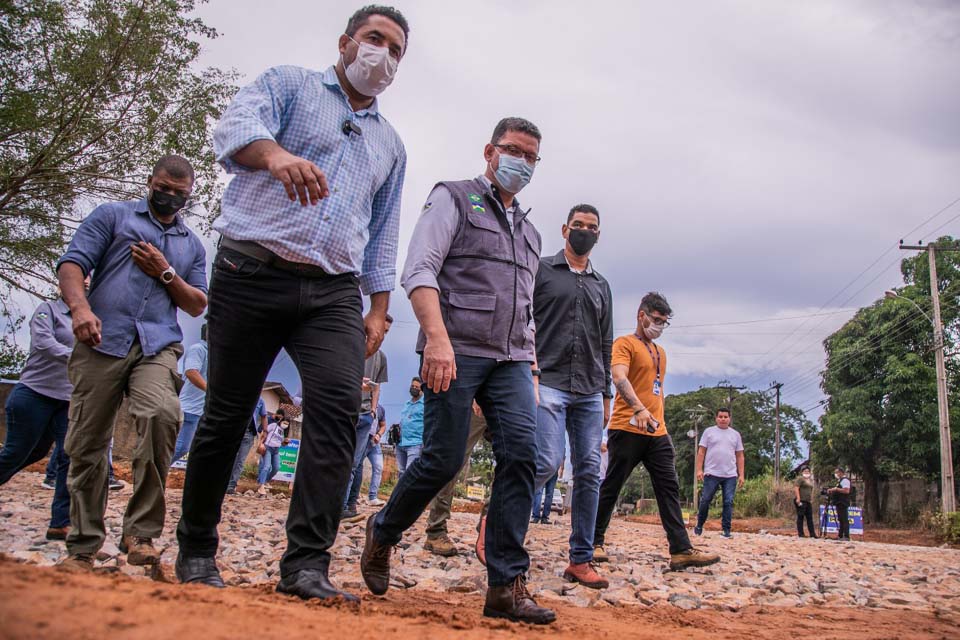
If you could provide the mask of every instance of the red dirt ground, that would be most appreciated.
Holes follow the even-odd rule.
[[[121,574],[71,574],[58,569],[21,564],[0,556],[0,638],[74,640],[110,638],[136,640],[200,638],[207,640],[254,638],[261,640],[319,637],[363,639],[419,640],[450,637],[479,638],[548,637],[552,640],[627,638],[634,640],[672,638],[778,640],[786,637],[823,638],[909,638],[916,639],[957,637],[958,622],[922,612],[839,608],[798,608],[752,607],[733,614],[701,610],[685,612],[668,605],[640,609],[607,607],[593,610],[566,606],[558,608],[558,622],[550,627],[533,627],[482,618],[481,596],[394,590],[381,598],[364,594],[361,607],[326,606],[277,594],[267,587],[216,590],[197,586],[188,587],[129,578]]]

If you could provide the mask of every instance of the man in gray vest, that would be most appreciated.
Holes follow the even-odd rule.
[[[440,183],[431,192],[413,235],[401,283],[409,297],[421,327],[417,348],[421,354],[424,395],[424,430],[422,455],[404,472],[385,507],[366,522],[366,543],[360,560],[364,582],[375,595],[388,591],[391,548],[420,516],[435,494],[457,474],[464,460],[474,398],[486,418],[491,434],[497,469],[491,493],[485,544],[489,587],[483,615],[545,625],[555,620],[555,612],[538,606],[525,586],[530,559],[523,546],[533,499],[536,464],[536,406],[534,334],[531,324],[534,282],[539,263],[541,238],[514,196],[529,182],[537,162],[541,136],[536,126],[522,118],[505,118],[497,124],[490,142],[484,146],[485,173],[475,179]]]

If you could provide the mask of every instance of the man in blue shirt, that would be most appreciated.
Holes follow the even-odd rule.
[[[184,360],[183,367],[184,373],[183,387],[180,393],[180,401],[183,414],[183,423],[178,435],[171,464],[175,463],[188,453],[198,423],[203,411],[207,385],[206,386],[208,353],[207,336],[207,323],[201,326],[199,341],[188,348]]]
[[[409,391],[412,398],[405,403],[401,413],[400,423],[401,439],[397,447],[396,454],[398,469],[398,476],[402,474],[420,455],[422,449],[423,435],[423,421],[424,407],[422,389],[422,380],[418,377],[414,377],[411,382]]]
[[[65,450],[71,461],[69,475],[71,529],[66,542],[69,555],[64,564],[75,569],[92,569],[94,557],[105,541],[104,513],[107,501],[108,451],[118,407],[124,395],[139,438],[132,454],[133,492],[124,515],[121,548],[130,564],[158,564],[160,555],[151,542],[162,533],[165,513],[164,488],[180,420],[178,360],[183,351],[177,309],[198,317],[206,306],[205,252],[199,238],[187,228],[178,212],[184,207],[193,189],[194,171],[188,160],[178,156],[165,156],[159,160],[147,182],[149,190],[146,200],[108,203],[98,207],[83,221],[58,266],[59,284],[70,312],[76,343],[67,369],[72,388]],[[93,273],[88,297],[83,279]]]
[[[72,325],[69,309],[62,299],[41,302],[30,320],[30,351],[19,381],[8,397],[5,406],[7,427],[6,439],[0,452],[0,485],[4,484],[22,469],[43,458],[51,450],[51,444],[57,443],[50,460],[54,470],[54,494],[51,509],[51,521],[45,537],[50,540],[64,540],[69,530],[70,518],[70,500],[67,488],[68,459],[62,448],[67,429],[67,415],[72,388],[67,375],[67,363],[74,344]]]
[[[380,112],[376,97],[390,84],[407,47],[407,19],[391,7],[367,6],[353,14],[338,42],[339,60],[321,73],[291,66],[271,68],[239,92],[222,117],[214,136],[216,155],[226,171],[236,174],[224,193],[221,216],[213,226],[223,235],[213,269],[214,295],[208,316],[211,335],[209,393],[190,454],[177,533],[180,546],[176,569],[180,582],[223,586],[215,561],[218,544],[217,526],[230,471],[261,386],[280,349],[285,349],[298,369],[304,388],[304,422],[298,462],[286,526],[288,545],[280,563],[278,591],[306,598],[354,597],[339,591],[328,580],[331,547],[335,539],[354,458],[365,355],[376,353],[383,339],[390,292],[395,286],[398,225],[406,156],[401,139]],[[362,316],[362,293],[370,296],[369,312]]]

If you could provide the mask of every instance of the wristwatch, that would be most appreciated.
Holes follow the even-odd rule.
[[[532,376],[537,377],[541,377],[542,373],[541,369],[537,368],[539,369],[532,369],[531,372]]]
[[[162,283],[166,285],[172,283],[176,276],[176,272],[173,266],[171,265],[160,274],[159,278]]]

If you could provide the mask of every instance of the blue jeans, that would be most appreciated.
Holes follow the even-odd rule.
[[[418,445],[398,446],[395,450],[398,468],[398,480],[407,468],[411,466],[416,459],[421,456],[422,448],[422,444]]]
[[[59,467],[59,459],[61,454],[65,455],[61,442],[55,442],[53,450],[48,461],[48,464],[45,471],[45,477],[44,482],[51,485],[55,485],[57,472]]]
[[[532,515],[532,519],[539,520],[543,518],[548,518],[551,512],[553,496],[558,479],[556,472],[543,488],[534,495],[534,502]]]
[[[722,498],[723,502],[721,524],[724,532],[729,532],[731,527],[733,503],[737,485],[737,477],[718,477],[710,475],[705,475],[703,483],[702,495],[700,499],[697,522],[697,528],[701,530],[708,517],[709,507],[718,489],[722,489]]]
[[[529,557],[523,546],[532,507],[536,466],[536,411],[530,363],[456,355],[457,377],[446,392],[435,393],[427,387],[424,398],[424,428],[422,453],[403,473],[387,504],[375,517],[373,535],[378,543],[392,546],[401,540],[403,532],[413,525],[440,490],[459,473],[465,458],[474,398],[481,408],[491,434],[496,467],[489,504],[485,537],[488,584],[494,587],[509,585],[529,568]]]
[[[249,426],[244,432],[228,483],[227,490],[235,490],[240,477],[242,473],[245,461],[254,442],[258,438]]]
[[[175,463],[188,453],[201,416],[193,413],[184,412],[183,423],[177,438],[171,464]]]
[[[373,424],[373,414],[366,413],[360,415],[356,427],[356,441],[349,487],[343,503],[344,509],[357,506],[362,478],[362,466],[370,439],[370,431]]]
[[[360,463],[355,466],[351,478],[351,485],[346,505],[356,506],[361,488],[363,471],[363,463],[365,459],[369,460],[371,465],[371,479],[368,491],[368,499],[373,500],[377,497],[382,477],[383,463],[382,451],[379,443],[374,443],[372,438],[368,437],[363,449]]]
[[[7,426],[6,440],[0,454],[0,485],[5,484],[19,471],[47,455],[52,445],[56,443],[52,459],[56,461],[55,489],[51,507],[50,528],[62,528],[70,525],[70,498],[67,486],[69,460],[63,448],[68,424],[67,417],[69,402],[52,398],[36,392],[22,384],[17,384],[8,397],[5,407]]]
[[[556,474],[564,458],[565,443],[564,432],[569,435],[573,484],[571,508],[570,562],[576,564],[592,561],[595,525],[599,499],[601,454],[600,450],[604,428],[602,394],[580,395],[540,385],[540,403],[537,409],[537,468],[536,487],[542,487]]]
[[[260,461],[258,473],[258,483],[262,485],[272,480],[279,470],[280,463],[279,456],[279,447],[270,447],[268,446]]]

